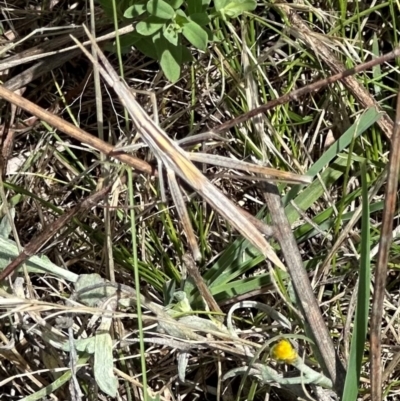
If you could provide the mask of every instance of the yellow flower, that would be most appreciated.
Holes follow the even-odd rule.
[[[281,339],[277,344],[272,347],[271,352],[272,357],[278,361],[281,361],[290,364],[294,362],[298,357],[298,355],[295,349],[294,349],[289,341],[285,339]]]

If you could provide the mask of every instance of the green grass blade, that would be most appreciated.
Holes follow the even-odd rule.
[[[364,346],[366,338],[368,319],[370,291],[370,235],[369,212],[369,205],[366,165],[364,162],[361,167],[362,183],[362,201],[363,205],[362,216],[361,245],[361,254],[359,278],[359,284],[357,306],[355,314],[354,330],[351,343],[350,354],[343,396],[343,400],[350,401],[357,400],[359,382],[360,378],[362,360],[364,353]]]
[[[336,141],[323,154],[312,166],[307,172],[306,175],[314,177],[326,166],[341,152],[349,146],[352,140],[357,138],[381,118],[382,113],[377,112],[375,108],[369,108],[366,112],[362,114],[358,120],[354,122],[348,130]],[[283,201],[285,205],[298,194],[303,185],[299,185],[292,188],[284,198]]]
[[[284,202],[287,202],[295,197],[294,201],[298,208],[305,211],[323,195],[326,188],[330,188],[344,173],[346,169],[348,154],[341,155],[340,153],[348,147],[353,139],[358,137],[363,133],[380,118],[381,114],[377,112],[373,107],[364,112],[360,117],[320,158],[309,170],[306,174],[314,177],[321,172],[320,180],[316,180],[301,192],[302,186],[296,186],[286,195]],[[237,240],[230,246],[226,250],[219,259],[209,270],[204,276],[207,281],[213,294],[221,301],[220,297],[224,294],[232,296],[235,290],[229,286],[233,281],[263,260],[258,251],[246,241],[242,240]],[[292,224],[300,217],[293,205],[289,204],[285,207],[285,211],[290,222]],[[249,281],[245,287],[249,292],[251,285]],[[236,286],[236,289],[240,289],[241,294],[244,287]],[[261,212],[259,218],[265,213]],[[326,165],[328,167],[323,170]]]

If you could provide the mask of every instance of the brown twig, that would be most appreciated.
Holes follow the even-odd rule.
[[[60,38],[54,39],[44,43],[43,42],[39,45],[21,52],[13,56],[8,57],[0,62],[0,72],[18,66],[38,60],[45,59],[51,56],[60,56],[64,53],[77,49],[77,45],[67,46],[67,45],[71,40],[70,36],[67,35]],[[95,41],[100,42],[114,39],[117,35],[122,36],[134,31],[134,25],[128,23],[128,25],[117,30],[113,30],[106,34],[97,37]],[[84,32],[83,28],[78,28],[73,31],[74,36],[78,38],[81,37]],[[82,43],[85,47],[90,44],[90,41],[87,41]]]
[[[19,74],[15,75],[4,83],[5,87],[12,91],[14,91],[27,85],[34,80],[42,76],[50,71],[54,70],[68,61],[74,58],[80,54],[80,49],[75,49],[68,52],[57,55],[51,56],[39,61]]]
[[[183,262],[189,274],[193,279],[198,289],[200,294],[204,299],[211,311],[216,312],[223,316],[223,312],[217,302],[216,302],[199,271],[197,266],[192,256],[188,252],[182,256]]]
[[[79,141],[88,145],[98,150],[108,156],[113,155],[111,156],[144,173],[151,174],[155,174],[155,170],[150,164],[131,155],[123,152],[115,153],[115,147],[88,133],[70,123],[47,111],[35,104],[13,92],[1,85],[0,86],[0,98],[3,98],[8,101],[32,114],[68,135]]]
[[[306,271],[304,268],[301,256],[295,239],[283,207],[278,189],[275,184],[265,184],[264,196],[269,210],[275,231],[275,235],[279,243],[286,262],[286,266],[290,276],[299,301],[299,305],[306,322],[310,329],[308,335],[312,335],[314,341],[321,355],[316,354],[319,361],[331,379],[339,396],[343,390],[345,371],[335,351],[329,331],[324,321],[312,289],[311,284]]]
[[[0,282],[7,277],[30,257],[36,254],[51,238],[75,216],[80,212],[84,211],[89,208],[98,204],[101,199],[110,191],[112,184],[110,184],[99,191],[91,195],[81,202],[68,212],[63,215],[44,229],[41,234],[34,238],[16,258],[6,266],[4,270],[0,274]]]
[[[350,69],[343,71],[332,76],[318,81],[293,91],[276,99],[274,99],[265,104],[226,122],[210,130],[214,133],[221,133],[237,125],[245,122],[258,114],[263,113],[278,106],[289,102],[307,94],[318,91],[328,85],[365,70],[400,56],[400,45],[391,52],[356,66]]]
[[[373,401],[382,401],[382,375],[381,352],[381,329],[383,310],[384,297],[386,285],[388,257],[392,239],[392,229],[397,197],[397,191],[400,167],[400,93],[397,100],[396,120],[392,138],[391,150],[389,160],[389,167],[385,197],[384,211],[383,215],[381,232],[375,272],[374,295],[373,299],[370,329],[370,356],[371,368],[370,372],[371,392],[371,397]]]
[[[338,74],[346,72],[346,68],[325,43],[318,39],[317,35],[312,31],[298,14],[293,10],[292,5],[288,4],[285,0],[280,0],[275,5],[276,8],[284,13],[294,28],[292,30],[293,35],[303,41],[330,69],[334,73]],[[382,116],[377,123],[389,140],[393,131],[393,122],[387,113],[382,110],[378,103],[364,87],[350,73],[350,76],[344,76],[340,79],[346,87],[360,103],[365,108],[373,107],[382,113]],[[378,56],[375,60],[379,60]]]

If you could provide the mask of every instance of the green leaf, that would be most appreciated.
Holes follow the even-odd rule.
[[[94,376],[97,384],[102,391],[112,397],[116,396],[118,388],[118,381],[113,372],[114,365],[113,361],[112,340],[109,333],[101,333],[95,335],[95,344],[94,367]]]
[[[73,341],[73,347],[76,351],[84,353],[84,352],[90,354],[94,354],[95,350],[95,337],[90,337],[88,338],[78,339]],[[60,343],[60,347],[63,351],[67,352],[71,352],[71,345],[69,339],[67,339]]]
[[[162,0],[149,0],[147,4],[147,11],[152,15],[159,18],[164,19],[170,19],[174,18],[175,14],[174,10],[166,1]]]
[[[89,274],[81,274],[75,285],[75,289],[77,293],[81,293],[78,297],[79,301],[88,306],[93,307],[108,297],[114,296],[116,292],[116,289],[112,287],[106,287],[96,288],[91,290],[87,288],[106,282],[99,274],[95,273]]]
[[[186,15],[183,10],[177,10],[175,18],[175,23],[181,27],[183,27],[183,25],[189,22],[189,18]]]
[[[131,19],[129,18],[134,18],[141,15],[146,12],[146,0],[141,0],[143,1],[136,2],[125,10],[123,16],[126,18]]]
[[[195,13],[190,15],[190,20],[191,20],[197,23],[198,25],[203,26],[207,25],[210,21],[210,20],[207,14],[205,13]]]
[[[235,0],[228,4],[223,10],[224,14],[232,18],[238,17],[240,15],[245,11],[254,11],[257,5],[256,0]]]
[[[178,30],[177,32],[176,25],[172,23],[165,28],[163,32],[163,36],[172,44],[175,46],[179,45],[178,44],[179,36]]]
[[[176,61],[169,50],[166,50],[163,54],[163,56],[160,62],[161,67],[167,79],[172,82],[176,82],[179,79],[180,75],[181,67],[180,69],[180,64],[176,62]]]
[[[7,240],[12,230],[11,222],[9,220],[8,216],[6,215],[1,219],[0,226],[0,236]],[[8,211],[10,212],[10,216],[12,219],[12,221],[14,221],[15,215],[15,208],[12,208]]]
[[[162,69],[167,79],[172,82],[176,82],[179,79],[181,70],[180,64],[180,60],[173,54],[174,52],[170,49],[166,49],[163,53],[160,63]]]
[[[146,56],[155,60],[158,60],[158,57],[156,49],[153,40],[151,36],[144,36],[138,41],[133,45],[142,53]]]
[[[188,2],[188,14],[191,16],[193,14],[201,13],[203,10],[203,1],[201,0],[191,0],[189,1]]]
[[[214,0],[214,5],[217,12],[221,12],[221,10],[225,8],[231,1],[232,0]]]
[[[206,50],[207,46],[208,36],[206,31],[199,25],[193,21],[189,21],[188,23],[184,24],[182,33],[185,37],[192,45],[201,50]]]
[[[353,138],[358,137],[382,116],[375,109],[371,108],[361,115],[357,121],[321,157],[310,169],[307,174],[313,177],[320,173],[321,183],[317,180],[307,188],[300,193],[303,186],[296,186],[286,195],[284,204],[287,205],[285,211],[291,224],[301,217],[289,202],[293,198],[294,202],[301,210],[306,211],[332,184],[343,174],[347,161],[339,153],[347,147]],[[233,281],[242,275],[250,268],[254,267],[265,259],[260,252],[249,244],[247,240],[241,239],[235,241],[223,252],[218,260],[207,272],[204,277],[217,301],[223,301],[232,296],[269,284],[269,275],[263,276],[256,279]],[[258,218],[265,219],[266,211],[260,211]]]
[[[150,36],[162,29],[166,22],[165,19],[158,18],[158,17],[151,16],[140,22],[136,25],[136,31],[140,34],[144,36]]]
[[[76,282],[78,278],[78,275],[54,264],[45,255],[41,256],[31,256],[25,263],[28,272],[32,273],[51,274],[55,276],[72,282]],[[10,261],[16,258],[20,252],[15,242],[10,239],[7,239],[0,236],[0,272],[8,265]],[[17,270],[20,271],[21,267]]]
[[[158,34],[153,38],[157,53],[158,59],[160,63],[162,69],[167,79],[172,82],[176,82],[179,78],[181,69],[180,67],[182,60],[182,45],[175,46],[168,42],[164,37]]]
[[[357,306],[355,314],[354,330],[351,342],[350,354],[343,395],[343,399],[350,401],[356,401],[358,396],[358,390],[361,373],[362,361],[364,356],[366,339],[368,327],[369,306],[371,278],[370,253],[370,225],[367,173],[366,163],[361,164],[362,192],[362,218],[361,241],[361,254],[359,274],[359,287],[357,297]]]
[[[137,32],[133,32],[128,34],[127,34],[120,37],[120,44],[121,48],[124,48],[132,46],[136,44],[143,36],[139,35]],[[115,49],[114,47],[114,51],[116,51]],[[115,44],[114,45],[116,48]]]
[[[171,7],[175,10],[176,10],[183,4],[183,0],[166,0],[169,5],[171,5]],[[191,1],[193,0],[189,0],[189,4]]]
[[[320,171],[327,165],[343,150],[349,145],[354,138],[356,138],[366,131],[369,127],[381,118],[382,114],[378,112],[375,108],[371,107],[365,111],[353,125],[334,143],[330,147],[312,166],[307,172],[306,174],[315,178]],[[290,201],[297,195],[303,186],[299,185],[293,187],[283,199],[284,205],[288,205]]]
[[[223,16],[227,16],[233,18],[237,17],[245,11],[253,11],[257,5],[256,0],[215,0],[214,2],[216,11],[220,13]]]

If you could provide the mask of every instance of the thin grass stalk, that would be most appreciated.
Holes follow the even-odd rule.
[[[131,206],[130,211],[131,233],[132,252],[134,272],[135,288],[136,294],[140,294],[140,280],[137,250],[137,237],[135,217],[134,200],[133,178],[131,169],[127,168],[129,201]],[[141,364],[143,383],[143,391],[144,401],[148,400],[147,380],[146,361],[146,352],[144,343],[143,330],[141,298],[137,295],[136,300],[138,329],[139,335],[139,341],[141,360]]]

